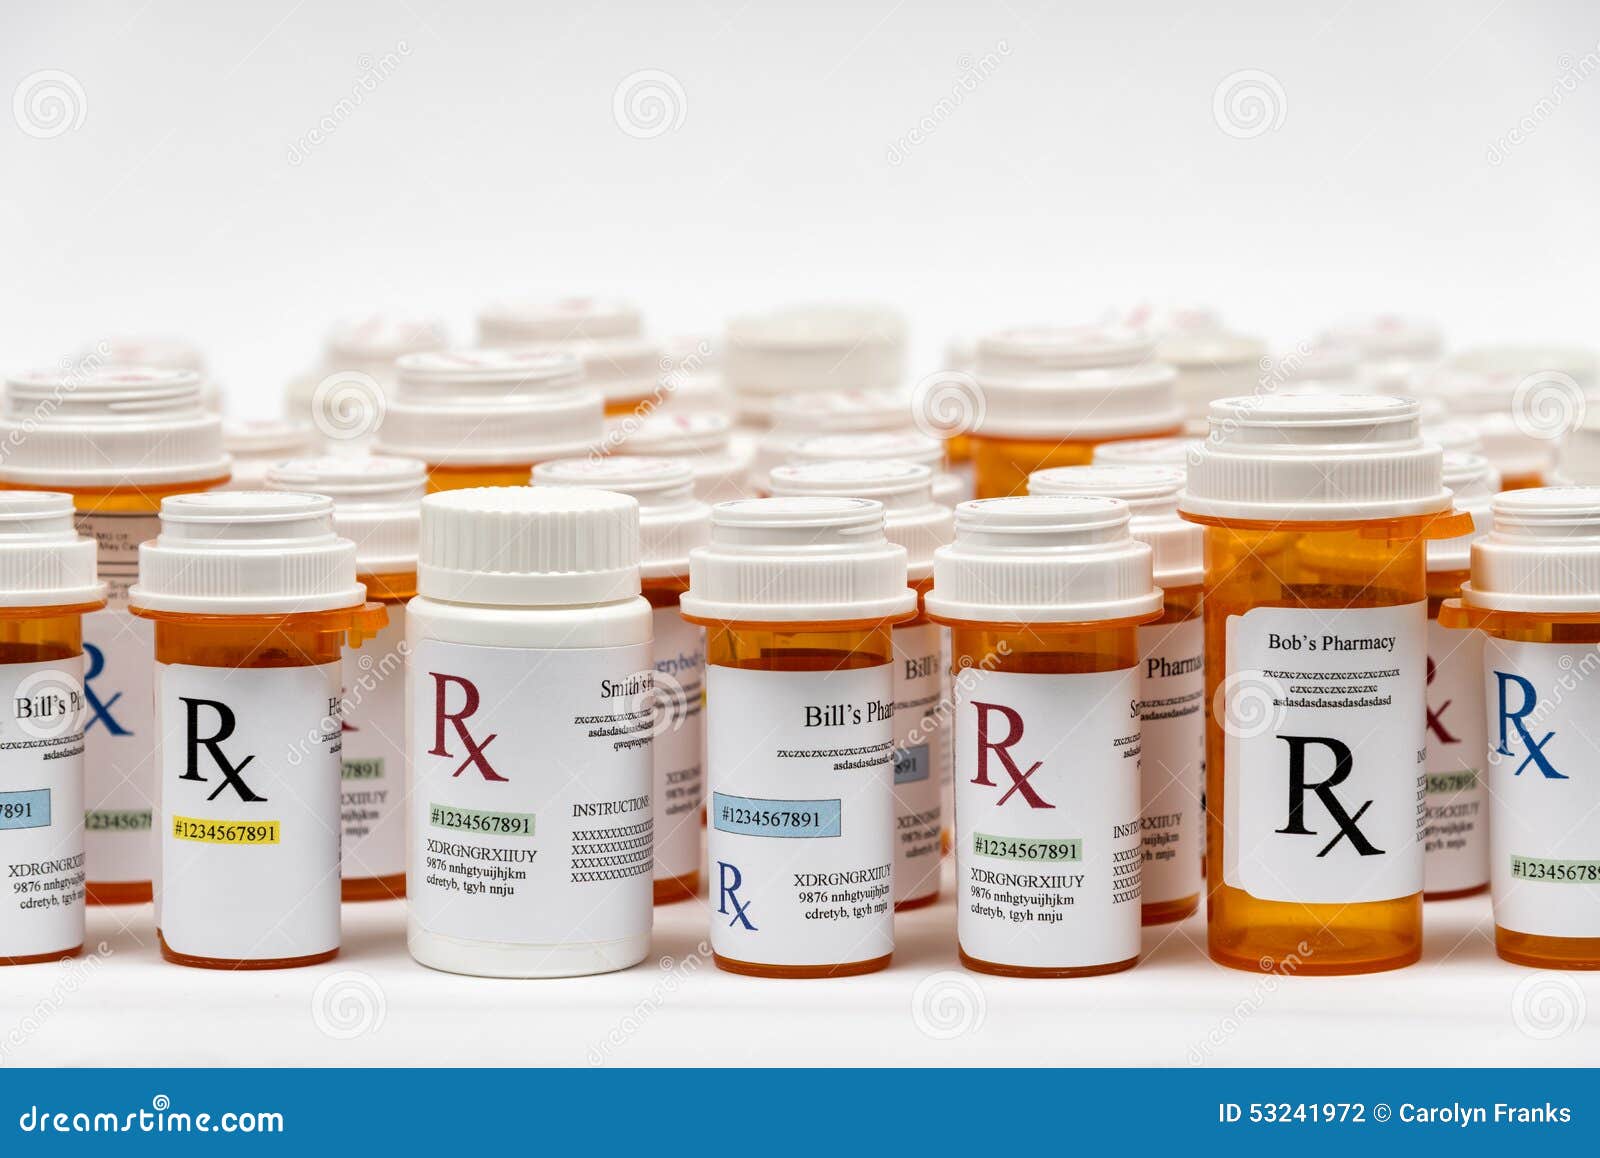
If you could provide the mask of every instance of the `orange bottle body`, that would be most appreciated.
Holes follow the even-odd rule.
[[[523,463],[452,465],[428,463],[427,493],[482,487],[524,486],[528,484],[534,462]]]
[[[1454,632],[1438,624],[1444,600],[1458,598],[1471,573],[1466,570],[1430,571],[1427,578],[1428,618],[1428,828],[1426,832],[1425,901],[1447,900],[1484,893],[1489,888],[1487,859],[1479,857],[1487,842],[1488,802],[1483,785],[1485,744],[1482,669],[1482,639],[1475,633]]]
[[[1202,587],[1165,588],[1162,618],[1138,629],[1146,708],[1142,749],[1142,843],[1143,847],[1142,922],[1148,926],[1181,921],[1199,910],[1200,884],[1195,862],[1203,856],[1205,823],[1204,670],[1191,662],[1203,654]]]
[[[942,637],[943,628],[926,614],[925,597],[932,587],[931,577],[910,584],[918,594],[917,615],[894,626],[896,764],[895,771],[896,826],[895,905],[897,912],[934,905],[940,895],[940,861],[945,845],[943,831],[950,818],[942,816],[942,799],[949,774],[948,711]]]
[[[704,781],[704,713],[706,645],[705,629],[682,618],[679,603],[689,584],[686,576],[644,579],[641,592],[653,609],[658,701],[657,730],[653,738],[653,786],[655,850],[654,902],[659,905],[689,900],[699,894],[701,876]]]

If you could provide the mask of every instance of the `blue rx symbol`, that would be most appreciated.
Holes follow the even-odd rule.
[[[1499,742],[1495,750],[1499,754],[1509,756],[1513,755],[1508,746],[1508,727],[1513,728],[1527,750],[1526,755],[1513,774],[1518,776],[1531,762],[1547,779],[1564,779],[1569,778],[1557,770],[1544,750],[1555,734],[1554,730],[1546,732],[1542,738],[1535,740],[1523,719],[1537,708],[1537,694],[1531,682],[1520,676],[1496,670],[1499,701]],[[1507,689],[1514,684],[1521,691],[1522,703],[1516,711],[1509,710]]]
[[[732,904],[732,915],[728,924],[730,928],[738,924],[751,931],[757,931],[757,927],[751,921],[748,915],[749,901],[740,902],[736,894],[738,889],[742,887],[742,874],[737,867],[727,862],[718,861],[720,898],[718,912],[723,915],[728,915],[730,911],[728,905]]]
[[[85,727],[85,733],[101,722],[110,734],[121,736],[133,735],[131,731],[120,724],[110,710],[122,697],[123,693],[118,691],[102,704],[93,687],[93,681],[104,671],[105,661],[103,652],[92,644],[84,643],[84,649],[89,659],[89,668],[85,675],[85,695],[93,715]]]

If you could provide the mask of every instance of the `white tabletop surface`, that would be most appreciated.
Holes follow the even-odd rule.
[[[1339,978],[1281,978],[1218,968],[1205,955],[1203,918],[1145,932],[1145,959],[1135,969],[1110,977],[1057,981],[1008,980],[965,972],[955,960],[953,901],[899,917],[899,945],[890,970],[834,981],[771,981],[722,974],[705,953],[706,909],[697,901],[658,908],[654,951],[643,965],[617,974],[557,981],[484,980],[432,972],[405,953],[401,903],[346,905],[344,950],[335,962],[302,970],[221,974],[165,964],[154,947],[149,906],[90,910],[88,952],[74,961],[0,970],[0,1065],[100,1064],[163,1065],[1085,1065],[1503,1065],[1592,1064],[1600,1054],[1600,975],[1542,973],[1502,963],[1494,956],[1488,901],[1478,898],[1430,905],[1424,962],[1386,975]]]

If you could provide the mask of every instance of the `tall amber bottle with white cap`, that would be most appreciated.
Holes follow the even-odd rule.
[[[357,643],[382,627],[386,614],[356,580],[356,548],[334,532],[332,501],[322,496],[268,492],[216,492],[168,497],[162,501],[160,536],[140,547],[140,581],[128,592],[132,611],[155,624],[155,760],[160,778],[161,856],[156,885],[157,928],[163,957],[177,964],[220,969],[269,969],[313,964],[334,957],[340,945],[341,651],[347,639]]]
[[[389,622],[361,647],[346,647],[342,657],[342,750],[341,754],[342,896],[345,901],[387,900],[405,896],[405,606],[417,593],[417,559],[420,511],[427,473],[418,460],[378,456],[327,456],[279,463],[268,471],[266,483],[273,490],[324,495],[332,499],[335,531],[355,544],[357,577],[370,599],[386,607]]]
[[[1141,775],[1142,918],[1147,926],[1180,920],[1197,911],[1200,899],[1202,834],[1204,825],[1205,719],[1204,634],[1201,613],[1203,530],[1177,515],[1177,498],[1184,485],[1184,471],[1172,467],[1146,466],[1111,467],[1091,466],[1047,469],[1029,477],[1031,494],[1101,495],[1129,503],[1132,537],[1152,548],[1154,581],[1164,594],[1162,618],[1137,628],[1141,689]]]
[[[930,905],[939,898],[941,835],[951,820],[942,803],[951,783],[948,725],[947,668],[944,629],[930,619],[921,603],[932,586],[933,552],[951,540],[954,524],[951,509],[933,498],[933,473],[923,464],[889,460],[848,460],[777,467],[769,477],[774,496],[858,497],[884,503],[886,538],[907,550],[908,582],[918,595],[918,615],[894,625],[891,634],[894,657],[894,780],[896,849],[894,891],[897,910]]]
[[[1471,576],[1457,600],[1445,601],[1440,623],[1483,633],[1483,697],[1486,710],[1490,869],[1497,954],[1509,962],[1544,969],[1600,969],[1600,754],[1593,727],[1600,712],[1600,683],[1596,682],[1600,641],[1600,486],[1525,489],[1496,495],[1492,505],[1492,528],[1471,546]]]
[[[651,649],[652,608],[640,595],[638,502],[630,496],[588,487],[476,487],[427,496],[423,502],[418,597],[408,604],[410,816],[407,941],[414,959],[437,970],[492,977],[558,977],[600,973],[634,966],[648,954],[652,921],[652,732],[656,690]]]
[[[915,615],[916,595],[907,585],[905,549],[885,539],[883,504],[857,498],[783,497],[722,503],[713,509],[711,542],[691,553],[691,587],[681,600],[685,615],[708,628],[707,749],[711,941],[715,962],[724,970],[758,976],[796,978],[852,975],[885,968],[893,952],[894,797],[893,790],[894,706],[892,624]]]
[[[1040,327],[1009,330],[988,336],[979,342],[977,379],[983,407],[971,435],[978,498],[1025,494],[1028,474],[1043,468],[1089,464],[1096,446],[1107,441],[1177,434],[1182,426],[1182,413],[1174,393],[1175,372],[1155,359],[1154,343],[1142,332],[1113,327]]]
[[[653,900],[658,904],[689,900],[699,892],[702,862],[701,820],[704,778],[705,629],[683,618],[679,602],[689,583],[689,552],[709,539],[710,507],[694,498],[694,473],[684,460],[640,456],[558,460],[535,467],[533,480],[536,485],[593,488],[632,496],[639,505],[641,594],[651,604],[656,703],[652,742],[652,802],[654,818]]]
[[[1410,964],[1420,957],[1424,819],[1427,538],[1461,533],[1442,479],[1442,451],[1422,439],[1415,400],[1371,395],[1288,395],[1221,400],[1212,405],[1210,433],[1190,467],[1180,511],[1206,528],[1204,599],[1208,725],[1208,941],[1213,960],[1241,969],[1316,974],[1365,973]]]
[[[1135,965],[1140,951],[1141,908],[1139,626],[1162,615],[1162,595],[1152,582],[1151,548],[1129,535],[1130,508],[1118,499],[1067,495],[1037,495],[965,502],[957,508],[955,542],[936,551],[929,614],[952,631],[956,803],[957,929],[962,963],[976,971],[1021,977],[1071,977],[1117,972]]]
[[[163,497],[217,487],[229,481],[229,460],[223,449],[220,418],[205,409],[200,376],[187,370],[110,368],[21,375],[7,381],[1,433],[0,487],[60,490],[72,494],[80,533],[97,542],[99,576],[107,585],[107,607],[84,616],[85,693],[89,710],[85,725],[85,831],[87,894],[90,904],[149,901],[159,841],[152,827],[158,790],[151,688],[154,646],[150,624],[129,614],[128,591],[138,574],[138,546],[159,532],[158,510]]]
[[[584,453],[604,437],[603,403],[598,393],[582,386],[582,366],[572,354],[535,351],[476,350],[405,355],[397,363],[398,385],[377,434],[376,451],[382,454],[419,459],[427,465],[429,492],[473,487],[525,485],[535,463]]]
[[[0,966],[57,960],[81,952],[85,929],[83,728],[86,716],[81,624],[84,614],[104,606],[103,585],[95,576],[95,543],[74,533],[71,495],[17,491],[0,494],[0,736],[0,858],[7,867],[7,886],[0,896]]]

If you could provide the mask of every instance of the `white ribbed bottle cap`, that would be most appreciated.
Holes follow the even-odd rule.
[[[927,465],[908,461],[862,459],[790,464],[774,468],[769,477],[773,496],[826,496],[863,498],[881,502],[885,509],[885,534],[889,541],[907,549],[908,580],[916,583],[931,576],[934,550],[952,540],[955,517],[949,505],[936,500],[934,493],[935,474]]]
[[[96,577],[96,541],[76,534],[72,496],[53,492],[0,491],[0,607],[62,606],[98,602],[104,598],[105,586]]]
[[[915,610],[916,594],[908,587],[906,550],[886,539],[884,505],[868,499],[811,496],[738,500],[713,507],[711,542],[691,553],[691,586],[680,602],[684,613],[703,619],[762,622],[814,622],[879,620],[904,616]]]
[[[1015,327],[986,335],[978,339],[976,355],[978,373],[1004,377],[1024,376],[1042,372],[1128,365],[1153,360],[1156,344],[1147,330],[1113,323],[1105,325],[1039,325]]]
[[[356,580],[356,545],[335,533],[332,500],[325,496],[263,491],[189,493],[162,499],[159,537],[140,545],[139,580],[129,591],[130,604],[141,609],[211,615],[278,615],[330,610],[360,605],[365,599],[364,587]]]
[[[188,370],[205,377],[207,362],[204,352],[189,339],[168,335],[145,335],[124,334],[111,336],[85,346],[78,357],[80,362],[91,361],[102,366],[128,366],[169,370]]]
[[[1600,613],[1600,487],[1525,488],[1496,495],[1492,501],[1492,528],[1471,546],[1471,581],[1463,586],[1463,603],[1481,609],[1555,614]]]
[[[1153,584],[1151,547],[1132,537],[1130,506],[1117,498],[1048,494],[966,501],[957,507],[955,542],[935,552],[934,587],[925,600],[929,613],[943,619],[1032,624],[1094,622],[1160,614],[1164,594]]]
[[[438,319],[426,317],[408,317],[374,313],[338,321],[330,330],[326,338],[326,358],[329,368],[339,370],[365,370],[386,373],[392,370],[397,359],[408,354],[442,350],[448,345],[447,327]]]
[[[238,419],[224,417],[223,422],[223,444],[232,459],[232,475],[227,489],[250,490],[265,488],[268,469],[272,464],[314,453],[320,440],[312,424],[290,419]]]
[[[974,435],[1008,438],[1090,440],[1158,434],[1178,428],[1184,417],[1175,395],[1176,372],[1168,365],[1148,361],[1131,364],[1008,375],[980,371],[977,379],[983,406],[973,431]]]
[[[943,469],[945,461],[945,447],[942,441],[914,431],[819,435],[800,440],[789,449],[792,463],[829,462],[853,460],[893,460],[919,463],[933,470],[932,493],[936,502],[951,508],[962,499],[966,486],[959,477]]]
[[[587,487],[629,495],[638,502],[641,547],[640,560],[641,575],[647,579],[680,577],[689,574],[689,551],[710,541],[710,507],[695,497],[693,473],[687,460],[640,456],[616,456],[612,457],[563,459],[536,465],[531,479],[536,486]]]
[[[1195,457],[1201,439],[1170,437],[1166,438],[1119,440],[1101,443],[1094,448],[1092,463],[1097,466],[1165,466],[1185,470]]]
[[[581,364],[569,353],[510,351],[470,351],[411,355],[399,360],[399,388],[378,432],[377,447],[384,454],[418,458],[432,465],[526,464],[583,453],[604,438],[603,400],[597,392],[574,385],[581,381]]]
[[[1197,516],[1268,522],[1371,520],[1438,513],[1450,509],[1450,495],[1442,483],[1442,450],[1421,438],[1419,404],[1413,399],[1379,395],[1293,394],[1225,399],[1213,403],[1210,413],[1211,430],[1190,466],[1179,510]]]
[[[1363,361],[1379,361],[1393,359],[1423,360],[1437,359],[1444,349],[1440,329],[1430,321],[1393,314],[1376,314],[1344,319],[1327,328],[1320,337],[1325,344],[1353,348]]]
[[[517,353],[570,354],[578,358],[582,366],[584,385],[599,392],[610,403],[645,399],[657,395],[660,376],[661,346],[657,342],[639,337],[618,337],[601,339],[588,339],[563,343],[541,343],[518,347]]]
[[[89,488],[172,484],[217,479],[229,474],[229,459],[223,448],[220,418],[205,409],[200,379],[193,371],[130,367],[110,367],[81,373],[48,371],[14,376],[7,381],[0,432],[0,479],[15,484]]]
[[[334,525],[336,533],[356,544],[358,573],[365,575],[406,574],[417,570],[420,504],[426,487],[426,468],[420,460],[381,456],[326,456],[285,461],[268,469],[265,482],[270,490],[318,494],[334,501]]]
[[[901,314],[880,306],[828,305],[801,305],[732,320],[727,327],[724,378],[739,400],[741,412],[756,421],[768,421],[775,397],[789,393],[896,388],[905,380],[906,328]]]
[[[626,415],[608,421],[606,445],[609,454],[680,458],[687,461],[694,473],[695,494],[704,502],[713,503],[746,497],[746,480],[751,458],[749,445],[736,449],[733,442],[730,418],[721,413],[669,412],[658,410],[645,416]]]
[[[637,596],[640,591],[639,503],[630,496],[600,489],[544,486],[470,488],[432,494],[423,499],[418,592],[427,598],[495,606],[592,606]]]
[[[640,310],[630,302],[600,297],[572,296],[549,301],[493,303],[481,312],[478,319],[480,344],[489,347],[504,347],[535,343],[638,336],[643,331]]]
[[[1479,454],[1446,452],[1443,461],[1443,482],[1453,495],[1455,509],[1470,514],[1474,524],[1473,532],[1453,539],[1429,541],[1426,545],[1428,571],[1434,572],[1467,570],[1469,566],[1471,544],[1489,529],[1491,518],[1491,501],[1500,488],[1499,476],[1487,459]]]
[[[1155,584],[1166,589],[1199,585],[1204,573],[1204,529],[1178,515],[1177,500],[1186,480],[1184,469],[1162,466],[1107,466],[1093,465],[1043,469],[1028,476],[1029,494],[1095,495],[1123,500],[1130,507],[1132,536],[1152,547]]]
[[[1265,343],[1253,337],[1227,332],[1183,334],[1162,340],[1158,345],[1156,357],[1163,363],[1172,366],[1176,373],[1175,392],[1180,405],[1187,415],[1203,417],[1212,400],[1248,394],[1256,389],[1269,351]]]
[[[1425,422],[1422,429],[1424,439],[1438,446],[1447,453],[1452,452],[1483,456],[1484,449],[1482,441],[1476,429],[1465,421]]]
[[[791,462],[793,446],[806,439],[828,433],[858,433],[902,430],[912,423],[910,396],[897,390],[842,390],[785,395],[775,402],[770,413],[771,427],[757,442],[750,468],[749,483],[752,489],[764,490],[770,469]]]

